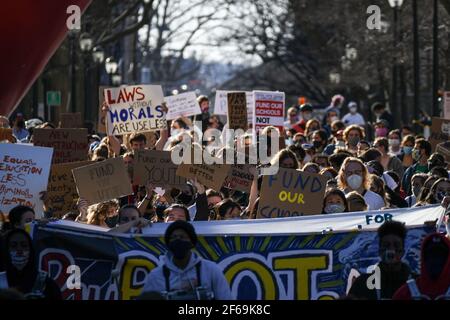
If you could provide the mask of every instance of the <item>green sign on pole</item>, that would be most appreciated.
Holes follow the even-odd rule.
[[[47,105],[50,106],[61,106],[61,92],[59,91],[47,91]]]

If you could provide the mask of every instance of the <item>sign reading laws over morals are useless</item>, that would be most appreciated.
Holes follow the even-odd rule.
[[[53,159],[52,163],[64,163],[80,161],[84,161],[87,159],[88,145],[87,137],[88,131],[87,129],[35,129],[33,135],[33,142],[35,146],[51,147],[54,148]]]
[[[167,103],[168,111],[166,118],[168,120],[173,120],[179,117],[187,117],[196,115],[201,114],[201,110],[199,105],[197,99],[195,92],[188,92],[180,94],[172,96],[165,97],[165,102]]]
[[[83,162],[78,162],[58,164],[53,164],[51,167],[49,182],[47,188],[47,195],[51,204],[52,213],[54,217],[61,217],[66,213],[73,210],[76,210],[76,202],[78,195],[75,182],[73,177],[72,170],[76,168],[86,166],[92,163],[89,161],[81,161]]]
[[[177,175],[183,177],[187,179],[196,179],[201,184],[209,188],[219,191],[223,185],[224,182],[232,166],[225,164],[219,164],[214,164],[209,165],[205,164],[179,164],[177,171]]]
[[[164,99],[162,87],[155,85],[141,85],[139,86],[131,86],[116,88],[112,88],[104,90],[105,100],[109,107],[107,118],[107,130],[109,135],[123,135],[127,134],[161,130],[166,128],[166,115],[162,106]]]
[[[135,155],[133,163],[133,184],[145,185],[148,182],[152,183],[154,186],[163,187],[167,186],[176,187],[186,186],[186,179],[176,175],[177,167],[172,161],[171,156],[171,152],[167,151],[149,150],[139,150]]]
[[[46,190],[48,181],[53,149],[26,145],[14,144],[0,144],[0,211],[6,214],[13,208],[18,205],[23,205],[31,207],[35,210],[38,217],[41,217],[43,203],[40,199],[39,193]]]
[[[327,179],[321,175],[298,171],[294,169],[290,169],[280,168],[276,175],[267,175],[263,177],[263,181],[261,189],[261,196],[259,204],[257,218],[271,218],[288,217],[308,215],[321,214],[324,194],[325,192]]]
[[[284,124],[285,94],[282,92],[256,91],[253,91],[254,107],[253,118],[252,122],[257,133],[258,132],[268,126],[273,126],[278,128],[282,132]]]
[[[94,204],[132,194],[132,190],[130,181],[126,167],[121,157],[106,160],[98,163],[83,167],[77,168],[72,171],[77,188],[79,196],[85,199],[92,204]]]

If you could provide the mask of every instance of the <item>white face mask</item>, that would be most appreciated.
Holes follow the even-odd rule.
[[[339,120],[339,117],[335,116],[334,116],[330,118],[330,123],[334,123],[332,122]]]
[[[359,175],[354,174],[348,177],[347,178],[347,182],[350,188],[354,190],[356,190],[360,188],[362,184],[363,180],[361,176]]]
[[[171,129],[171,136],[175,136],[181,133],[183,131],[180,129]]]
[[[304,113],[302,116],[305,121],[311,120],[312,118],[312,114],[310,113]]]
[[[11,262],[14,267],[20,271],[24,269],[27,264],[29,260],[29,256],[30,252],[28,251],[22,251],[22,255],[18,255],[17,251],[10,251]]]
[[[396,139],[389,139],[388,142],[390,146],[394,147],[398,147],[400,144],[400,140]]]
[[[353,107],[349,108],[349,109],[352,114],[355,114],[357,112],[357,108],[356,107]]]

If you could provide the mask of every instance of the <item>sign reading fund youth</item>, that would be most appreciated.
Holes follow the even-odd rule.
[[[141,85],[107,89],[104,90],[105,100],[109,107],[107,118],[107,129],[109,135],[123,135],[127,134],[161,130],[166,128],[166,115],[162,106],[164,99],[162,87],[154,85]]]
[[[288,217],[319,214],[322,212],[322,205],[327,181],[326,178],[318,174],[313,174],[299,171],[292,169],[288,169],[280,168],[276,175],[264,176],[262,186],[261,195],[257,218],[271,218]]]
[[[94,204],[132,194],[132,190],[128,173],[122,158],[119,157],[106,160],[95,164],[77,168],[72,170],[79,196],[85,199],[92,204]]]
[[[42,210],[42,202],[39,198],[39,193],[46,190],[47,186],[53,149],[16,144],[0,144],[0,212],[7,213],[13,208],[18,205],[23,205],[31,207],[35,209],[37,216]]]
[[[285,98],[285,94],[282,92],[254,91],[253,94],[254,103],[253,118],[253,123],[257,132],[268,126],[274,126],[281,130],[283,129],[284,120]]]

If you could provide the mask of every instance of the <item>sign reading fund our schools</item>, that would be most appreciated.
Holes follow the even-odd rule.
[[[52,156],[53,150],[52,148],[35,147],[26,145],[14,144],[0,144],[0,211],[6,214],[13,208],[18,205],[23,205],[31,207],[36,210],[37,216],[42,210],[42,202],[40,199],[39,193],[46,190],[47,186]]]
[[[257,218],[273,218],[298,216],[320,214],[322,210],[323,199],[325,191],[327,179],[321,175],[303,172],[292,169],[286,169],[280,168],[276,175],[264,176],[262,186],[261,195]]]
[[[109,135],[123,135],[127,134],[161,130],[166,128],[166,115],[162,106],[164,99],[162,87],[155,85],[143,85],[139,86],[132,86],[106,89],[104,90],[105,100],[110,108],[107,117],[107,130]]]
[[[285,94],[282,92],[254,91],[253,94],[254,103],[253,118],[253,123],[257,132],[268,126],[272,126],[277,127],[280,131],[283,130],[284,120],[285,98]]]
[[[79,196],[85,199],[92,204],[94,204],[132,194],[132,189],[125,165],[121,157],[106,160],[95,164],[77,168],[72,170]]]

